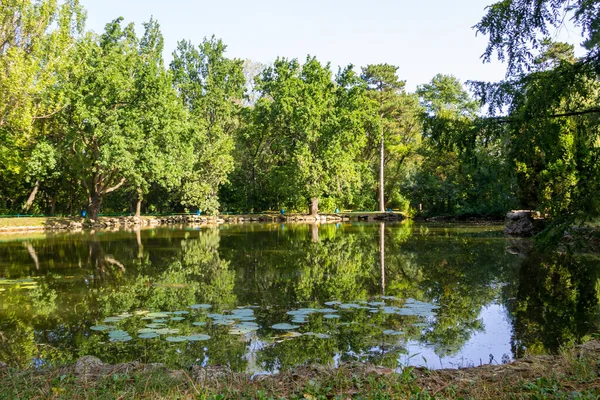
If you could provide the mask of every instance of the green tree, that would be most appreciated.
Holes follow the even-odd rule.
[[[187,160],[188,167],[185,172],[180,194],[182,205],[197,207],[211,214],[216,214],[219,207],[218,191],[220,186],[226,183],[229,175],[233,168],[233,137],[239,125],[239,115],[244,94],[245,82],[243,71],[243,61],[238,59],[229,59],[225,57],[226,46],[221,40],[214,37],[203,41],[197,48],[188,41],[179,42],[171,63],[170,68],[173,74],[174,84],[183,105],[187,108],[190,115],[190,131],[186,140],[190,149]]]
[[[376,107],[378,121],[375,126],[379,128],[378,134],[373,133],[370,139],[371,143],[378,143],[379,161],[379,208],[382,213],[386,210],[385,193],[385,185],[386,143],[389,148],[389,141],[398,141],[391,138],[394,136],[408,136],[406,131],[401,128],[402,120],[405,116],[402,105],[405,82],[399,80],[396,73],[399,67],[387,64],[375,64],[363,68],[361,76],[368,86],[369,90],[373,93],[373,98],[377,103],[378,107]]]
[[[357,188],[361,186],[362,161],[357,158],[365,142],[365,128],[362,110],[366,102],[364,86],[350,67],[340,71],[334,79],[328,65],[323,65],[315,58],[309,56],[303,66],[296,60],[279,59],[257,79],[257,89],[261,92],[261,96],[252,109],[247,110],[249,125],[243,130],[242,143],[249,143],[249,152],[244,162],[250,172],[251,193],[257,193],[258,188],[267,186],[270,194],[267,205],[279,207],[283,206],[298,210],[307,208],[308,203],[312,214],[317,214],[320,201],[323,208],[332,211],[339,204],[352,201]]]
[[[497,123],[505,124],[510,138],[509,156],[519,183],[519,199],[523,207],[541,209],[557,222],[564,221],[568,224],[575,220],[584,220],[600,215],[600,205],[597,200],[600,193],[598,162],[599,152],[599,110],[598,105],[599,40],[596,1],[551,1],[514,0],[497,3],[489,7],[487,13],[476,27],[479,32],[490,36],[484,59],[489,61],[495,53],[499,59],[508,61],[507,80],[496,84],[474,83],[479,95],[488,105],[491,117],[507,111],[506,117],[495,118]],[[581,29],[587,54],[579,60],[574,58],[571,47],[565,44],[552,44],[547,38],[553,28],[557,28],[569,17]]]
[[[53,173],[55,165],[55,150],[44,136],[48,133],[42,126],[67,105],[63,89],[66,75],[74,63],[74,43],[83,29],[85,15],[77,0],[66,1],[59,5],[57,1],[6,0],[0,3],[0,108],[0,208],[7,206],[14,209],[20,208],[19,200],[27,190],[31,192],[23,208],[27,211],[31,206],[43,180]],[[44,158],[46,162],[40,163]]]
[[[137,195],[136,216],[140,216],[143,196],[147,194],[152,184],[156,184],[168,190],[174,191],[179,185],[185,173],[189,168],[187,162],[193,150],[187,145],[185,134],[190,131],[188,114],[178,98],[174,89],[171,75],[164,67],[162,55],[164,42],[159,25],[155,20],[151,19],[148,23],[144,23],[145,31],[139,43],[139,58],[136,72],[135,89],[139,106],[138,123],[142,131],[144,145],[141,149],[138,159],[133,182]]]
[[[145,25],[145,33],[141,41],[136,37],[133,25],[123,26],[120,18],[106,25],[105,33],[100,36],[89,35],[77,45],[77,57],[83,61],[68,79],[70,103],[62,115],[63,135],[59,138],[62,151],[69,160],[68,173],[81,184],[87,199],[88,217],[96,219],[105,196],[126,184],[138,189],[141,196],[151,181],[172,185],[181,172],[178,150],[178,137],[183,129],[181,120],[185,121],[185,115],[174,94],[169,76],[163,71],[161,58],[162,40],[157,23],[152,20]]]

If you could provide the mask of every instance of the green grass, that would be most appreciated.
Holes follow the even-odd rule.
[[[171,371],[161,367],[149,369],[142,365],[129,368],[108,366],[104,373],[93,376],[76,375],[70,366],[43,372],[4,369],[0,374],[0,399],[174,399],[421,399],[595,399],[600,397],[600,345],[583,355],[578,349],[555,357],[541,357],[500,366],[496,365],[462,370],[447,370],[437,371],[407,368],[401,373],[395,373],[388,369],[357,365],[345,365],[337,369],[322,367],[300,367],[295,370],[252,380],[247,375],[235,373],[223,368],[216,368],[182,371]]]
[[[43,227],[47,225],[50,220],[55,218],[49,217],[9,217],[7,218],[0,218],[0,228],[21,227]]]

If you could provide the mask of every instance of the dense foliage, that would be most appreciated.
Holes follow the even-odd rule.
[[[169,66],[163,64],[163,38],[156,20],[145,23],[141,38],[119,18],[107,24],[104,33],[97,35],[84,30],[85,14],[76,0],[59,3],[53,0],[10,0],[0,5],[0,213],[78,214],[85,209],[92,218],[102,213],[200,212],[285,210],[330,212],[336,209],[383,210],[391,208],[427,215],[500,215],[514,207],[536,209],[553,218],[586,218],[600,214],[600,150],[598,31],[596,2],[509,0],[491,5],[476,29],[490,39],[484,58],[488,60],[495,54],[508,62],[507,80],[497,83],[471,82],[479,103],[455,77],[439,75],[409,94],[394,65],[367,65],[358,71],[352,64],[334,73],[329,65],[309,56],[304,60],[278,58],[269,66],[227,57],[226,44],[214,37],[197,44],[179,41]],[[582,29],[587,55],[576,59],[572,46],[542,38],[569,17]]]

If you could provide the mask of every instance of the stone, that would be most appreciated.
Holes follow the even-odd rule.
[[[79,358],[75,364],[74,369],[74,373],[77,375],[81,375],[96,374],[100,372],[104,369],[105,365],[99,358],[92,356],[84,356]]]
[[[535,232],[534,221],[533,217],[534,213],[528,210],[514,210],[507,213],[507,219],[504,230],[505,234],[512,236],[532,236]]]

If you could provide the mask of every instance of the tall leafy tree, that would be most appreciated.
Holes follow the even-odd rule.
[[[170,67],[180,100],[189,112],[191,127],[186,141],[191,150],[187,162],[189,167],[184,175],[180,196],[182,204],[198,208],[212,214],[217,213],[219,205],[218,193],[219,187],[227,182],[228,176],[233,168],[233,137],[239,125],[239,115],[244,94],[245,83],[242,60],[230,59],[225,56],[226,47],[222,41],[214,37],[204,40],[198,47],[187,41],[179,42]]]
[[[39,128],[66,106],[63,88],[67,72],[73,64],[74,43],[83,29],[85,15],[77,0],[70,0],[60,3],[50,0],[31,1],[27,0],[7,0],[0,3],[0,99],[0,193],[0,203],[9,203],[12,209],[21,205],[16,203],[22,192],[31,191],[25,205],[25,211],[30,208],[43,180],[50,174],[55,166],[55,150],[44,136],[47,130]]]
[[[390,136],[391,132],[396,130],[399,117],[398,108],[395,107],[398,95],[404,90],[405,82],[400,80],[397,76],[398,67],[387,64],[375,64],[363,68],[361,77],[367,84],[369,88],[373,93],[373,97],[378,105],[378,109],[377,116],[379,120],[379,192],[379,208],[381,212],[385,212],[386,206],[384,195],[385,187],[384,173],[385,171],[385,153],[386,135]]]
[[[163,39],[158,22],[153,19],[144,24],[145,30],[139,44],[139,58],[136,70],[135,89],[140,110],[138,117],[138,123],[142,132],[144,145],[141,147],[132,184],[135,186],[137,196],[136,215],[140,216],[143,197],[147,194],[152,184],[156,184],[167,190],[175,190],[179,185],[185,173],[188,169],[187,161],[192,151],[187,145],[186,134],[190,130],[189,123],[189,115],[179,100],[173,87],[172,76],[165,68],[162,56],[163,50]]]
[[[365,102],[364,85],[352,71],[351,67],[341,70],[335,80],[328,65],[323,65],[315,58],[309,56],[303,66],[296,60],[278,59],[273,66],[266,69],[256,83],[262,94],[252,111],[252,129],[247,132],[247,138],[256,144],[250,161],[261,160],[260,170],[266,180],[273,182],[273,205],[290,207],[297,210],[304,209],[309,203],[310,213],[318,213],[319,201],[325,201],[324,208],[333,210],[335,203],[352,199],[352,188],[360,186],[360,163],[356,158],[365,142],[364,127],[360,113]]]
[[[69,106],[62,115],[64,128],[60,143],[63,152],[69,160],[68,173],[80,184],[87,199],[87,210],[90,218],[96,219],[105,196],[126,184],[138,189],[138,201],[151,182],[159,182],[173,185],[181,174],[178,139],[184,129],[180,121],[185,121],[185,114],[173,91],[171,81],[161,62],[162,38],[156,22],[152,20],[145,25],[145,33],[141,40],[137,38],[132,24],[124,26],[121,17],[106,25],[105,31],[100,37],[89,35],[77,45],[77,56],[82,62],[69,78]]]
[[[476,27],[479,32],[489,36],[489,42],[484,57],[487,61],[495,54],[502,60],[508,60],[507,80],[496,84],[474,83],[479,95],[489,106],[492,116],[507,112],[506,117],[497,118],[497,122],[505,125],[510,137],[510,156],[519,184],[519,197],[522,207],[541,209],[553,218],[571,223],[574,219],[584,220],[600,214],[600,207],[597,202],[600,192],[598,181],[599,133],[598,83],[599,64],[598,3],[593,1],[548,1],[512,0],[497,3],[489,7],[487,13]],[[570,18],[581,29],[587,54],[576,60],[568,46],[563,44],[553,44],[546,38],[553,29],[561,25],[566,18]]]

